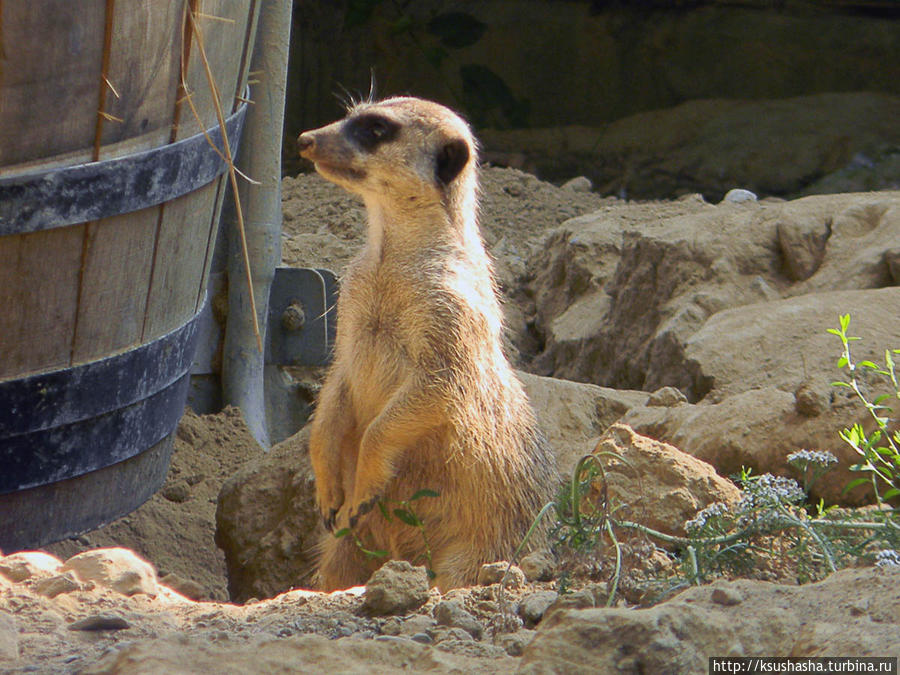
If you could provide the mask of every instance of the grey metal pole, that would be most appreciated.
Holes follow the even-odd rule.
[[[261,4],[255,45],[250,68],[252,80],[259,81],[251,87],[252,104],[249,109],[238,159],[239,169],[259,183],[254,185],[241,180],[240,193],[258,322],[264,345],[269,292],[276,266],[281,262],[281,150],[292,6],[292,0],[264,0]],[[226,223],[228,234],[228,311],[222,368],[223,402],[240,407],[251,432],[264,449],[269,447],[264,390],[264,354],[259,352],[253,326],[250,300],[236,218],[230,209]]]

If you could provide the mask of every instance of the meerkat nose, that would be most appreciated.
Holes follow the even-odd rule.
[[[299,154],[301,155],[310,150],[315,146],[315,140],[313,135],[308,132],[304,132],[297,138],[297,146]]]

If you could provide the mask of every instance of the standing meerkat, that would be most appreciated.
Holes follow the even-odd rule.
[[[357,543],[388,551],[392,558],[429,564],[422,532],[394,518],[387,520],[375,504],[404,501],[423,488],[438,492],[439,497],[416,500],[414,509],[424,524],[435,583],[441,590],[474,583],[481,564],[510,558],[559,481],[554,457],[538,428],[528,400],[502,349],[502,314],[491,266],[477,226],[477,147],[469,127],[458,115],[436,103],[407,97],[355,104],[343,120],[299,135],[299,150],[323,177],[362,197],[368,214],[367,242],[342,277],[334,360],[321,392],[311,428],[310,454],[316,480],[317,504],[328,530],[353,529],[353,536],[323,537],[318,580],[327,591],[362,584],[383,561],[365,556]]]

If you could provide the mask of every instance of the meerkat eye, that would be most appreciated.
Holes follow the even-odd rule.
[[[399,130],[399,124],[380,115],[369,114],[360,116],[349,121],[347,131],[351,138],[363,149],[371,152],[381,143],[391,140]]]

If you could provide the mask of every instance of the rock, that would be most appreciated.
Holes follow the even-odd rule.
[[[50,598],[54,598],[59,595],[82,589],[82,584],[77,580],[72,572],[67,572],[62,574],[41,579],[35,583],[34,589],[37,594]]]
[[[715,584],[712,589],[711,595],[711,599],[714,603],[725,606],[732,606],[740,604],[743,600],[743,597],[739,591],[729,586],[722,584]]]
[[[824,395],[808,382],[803,382],[794,390],[795,406],[795,410],[802,416],[810,418],[819,416],[826,410],[828,403]]]
[[[484,629],[481,623],[457,602],[450,600],[446,600],[438,603],[434,609],[434,617],[439,625],[463,629],[475,639],[481,639]]]
[[[547,551],[538,550],[528,554],[521,559],[519,566],[528,581],[532,582],[539,581],[550,581],[554,576],[556,568],[556,562],[553,556]]]
[[[425,566],[414,567],[407,561],[391,560],[373,573],[366,585],[363,606],[369,613],[376,615],[396,614],[419,608],[429,599],[429,580]]]
[[[437,626],[430,634],[432,635],[434,644],[439,644],[446,641],[450,641],[455,643],[462,642],[470,642],[474,640],[473,636],[465,630],[459,627]]]
[[[900,287],[877,289],[813,293],[774,302],[758,303],[715,313],[686,343],[685,357],[693,369],[695,382],[704,381],[721,396],[771,386],[793,392],[802,383],[824,392],[838,374],[835,363],[841,352],[840,341],[826,330],[838,326],[838,316],[849,312],[851,316],[851,333],[863,339],[852,346],[857,359],[883,360],[884,349],[893,344],[900,344],[900,326],[894,319],[900,312]]]
[[[504,658],[508,655],[505,650],[498,646],[481,642],[476,642],[472,640],[457,640],[450,639],[444,640],[437,644],[437,649],[459,655],[481,659],[497,659]]]
[[[532,628],[541,621],[545,613],[558,598],[558,593],[554,591],[540,591],[530,594],[522,598],[519,604],[519,615],[523,620],[526,627]]]
[[[195,581],[189,579],[185,579],[174,573],[169,573],[160,579],[160,583],[187,598],[197,601],[208,598],[209,594],[203,586]]]
[[[161,491],[164,498],[171,502],[180,503],[186,502],[190,497],[190,487],[187,481],[181,481],[167,486]]]
[[[787,217],[776,225],[776,230],[780,248],[788,275],[795,281],[802,281],[809,278],[817,271],[825,256],[825,248],[831,232],[830,223],[812,220],[797,221]]]
[[[236,601],[269,597],[298,586],[311,586],[315,561],[314,548],[321,534],[320,519],[314,503],[315,487],[314,477],[308,458],[308,430],[304,429],[246,464],[224,484],[218,498],[216,514],[216,543],[225,553],[230,597]]]
[[[69,624],[68,629],[72,631],[97,631],[122,630],[130,628],[131,624],[122,617],[108,614],[95,614]]]
[[[0,612],[0,664],[4,661],[15,661],[19,656],[19,634],[16,619],[5,612]]]
[[[816,481],[810,493],[815,499],[822,498],[829,504],[859,505],[869,498],[863,485],[845,493],[844,488],[855,476],[848,467],[857,461],[855,453],[839,436],[840,431],[856,422],[865,423],[868,415],[859,405],[846,398],[836,397],[835,404],[818,417],[810,418],[797,414],[795,397],[791,393],[773,388],[761,388],[726,397],[718,403],[685,405],[674,408],[634,408],[622,420],[640,434],[674,445],[687,453],[712,465],[720,475],[727,476],[738,474],[743,466],[752,468],[756,474],[767,472],[796,478],[797,471],[787,463],[787,455],[803,448],[831,451],[840,462]]]
[[[406,639],[387,642],[349,638],[336,642],[316,634],[278,639],[259,637],[239,643],[212,643],[207,639],[176,636],[123,644],[78,671],[86,675],[149,675],[158,673],[183,672],[187,663],[194,673],[254,673],[323,672],[327,673],[398,672],[402,671],[417,672],[512,673],[517,661],[505,655],[491,661],[490,670],[477,660],[462,654],[447,652]]]
[[[884,260],[889,272],[891,280],[894,285],[900,285],[900,248],[893,248],[884,252]]]
[[[593,188],[591,180],[584,176],[578,176],[567,181],[561,185],[561,189],[573,192],[590,192]]]
[[[595,594],[589,589],[581,589],[581,590],[569,593],[559,594],[550,607],[546,608],[543,614],[543,618],[546,619],[555,612],[568,610],[592,608],[597,606]]]
[[[675,447],[638,434],[629,426],[617,423],[601,438],[596,451],[604,467],[610,498],[641,514],[641,524],[669,534],[684,536],[683,523],[695,515],[697,511],[714,502],[735,503],[741,496],[734,484],[718,475],[710,465],[687,454]],[[616,455],[602,455],[605,451]]]
[[[687,397],[681,391],[674,387],[662,387],[651,394],[647,400],[645,405],[649,406],[668,407],[673,407],[681,403],[687,402]]]
[[[510,656],[516,657],[521,656],[536,634],[534,630],[522,629],[512,633],[506,633],[500,634],[497,638],[497,645],[504,649]]]
[[[483,564],[477,575],[477,583],[480,585],[489,585],[499,583],[505,579],[505,583],[508,588],[519,588],[524,586],[526,580],[523,572],[518,566],[514,565],[510,566],[508,562],[501,562]]]
[[[420,614],[414,614],[403,620],[399,627],[399,634],[410,636],[420,633],[430,633],[436,624],[432,617]]]
[[[728,203],[737,203],[737,204],[749,202],[756,202],[758,199],[756,194],[749,190],[737,188],[734,188],[727,191],[721,202]]]
[[[567,610],[547,614],[522,658],[520,673],[577,672],[706,672],[708,655],[745,656],[764,654],[771,657],[792,656],[876,656],[900,650],[900,598],[889,590],[900,581],[900,571],[879,578],[878,571],[871,568],[839,571],[821,582],[805,585],[779,585],[743,580],[717,583],[718,597],[743,597],[742,602],[721,604],[707,587],[692,587],[668,602],[646,609],[601,609]],[[862,596],[883,599],[882,616],[888,617],[886,625],[871,621],[846,621],[847,605]],[[845,626],[842,634],[837,629],[837,623]]]
[[[618,391],[585,384],[538,376],[522,372],[517,372],[536,413],[540,427],[546,436],[557,458],[560,472],[564,477],[570,474],[580,457],[590,452],[597,437],[631,408],[642,404],[648,396],[642,392]]]
[[[820,295],[838,288],[890,295],[891,275],[885,258],[900,238],[900,194],[810,196],[788,202],[760,202],[739,208],[726,204],[716,206],[688,201],[639,208],[612,206],[569,221],[550,233],[529,263],[535,274],[527,288],[535,302],[534,330],[544,338],[543,351],[534,358],[531,368],[542,374],[625,389],[654,391],[666,385],[678,388],[694,403],[730,382],[746,391],[742,377],[752,367],[754,380],[790,391],[810,376],[823,383],[834,379],[818,374],[821,366],[833,371],[831,352],[816,345],[807,350],[808,336],[854,306],[845,304],[849,297],[831,296],[826,307]],[[706,372],[692,349],[695,341],[705,339],[711,346],[714,335],[730,342],[718,351],[722,364],[735,354],[749,354],[748,358],[734,359],[735,372]],[[788,302],[787,295],[796,306],[819,304],[819,314],[760,319],[773,301]],[[756,340],[739,332],[726,333],[722,318],[744,316],[752,305],[754,316],[745,318],[749,328],[756,321]],[[759,359],[762,348],[764,358],[775,356],[771,365]],[[819,333],[826,342],[834,337]],[[737,344],[746,341],[746,352]]]
[[[4,557],[0,557],[0,575],[14,582],[21,582],[31,578],[55,574],[63,563],[56,557],[42,552],[32,551],[14,553]]]
[[[141,592],[154,598],[158,592],[156,572],[152,565],[140,558],[131,550],[119,548],[106,548],[87,551],[68,559],[59,570],[73,572],[77,578],[83,581],[91,581],[130,597]]]

